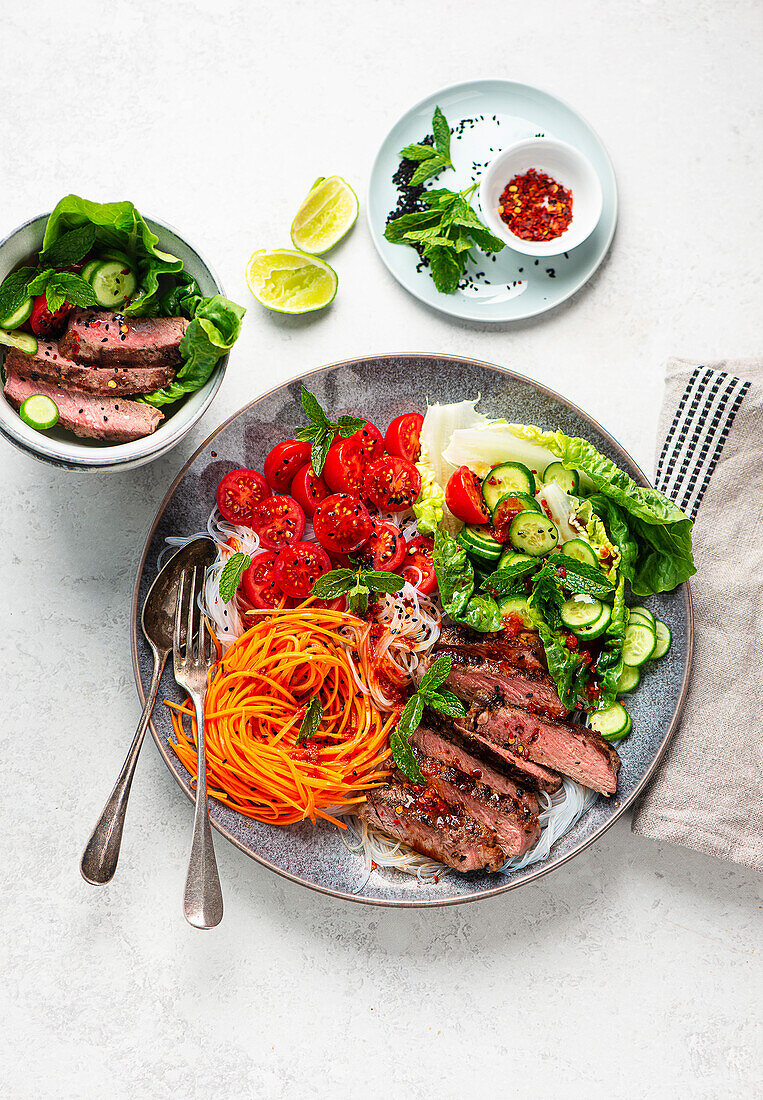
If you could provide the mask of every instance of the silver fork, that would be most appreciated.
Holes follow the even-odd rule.
[[[207,929],[219,925],[223,915],[223,902],[214,849],[208,809],[204,722],[204,702],[207,686],[207,675],[214,662],[214,648],[196,599],[197,567],[190,574],[190,594],[186,597],[188,573],[183,571],[178,588],[173,639],[174,676],[178,684],[187,690],[193,702],[196,718],[198,757],[196,788],[196,802],[193,837],[184,894],[184,914],[188,922],[195,927]],[[186,619],[186,630],[182,630],[184,615]],[[198,641],[194,654],[194,638]],[[183,602],[188,598],[187,610]]]

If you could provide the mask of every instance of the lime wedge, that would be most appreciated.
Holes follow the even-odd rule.
[[[250,259],[246,273],[247,283],[254,297],[263,305],[272,310],[292,314],[299,314],[319,309],[329,304],[335,296],[338,284],[336,272],[325,262],[305,253],[282,249],[256,251]]]
[[[291,239],[296,248],[314,255],[322,254],[338,242],[349,230],[357,219],[359,206],[357,196],[350,186],[340,177],[318,178],[302,204],[292,224]]]

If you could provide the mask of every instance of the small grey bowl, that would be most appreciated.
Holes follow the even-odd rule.
[[[37,431],[25,424],[0,390],[0,434],[24,452],[51,465],[67,469],[124,470],[139,467],[165,454],[180,441],[201,418],[209,407],[221,385],[228,359],[226,354],[220,359],[206,384],[183,401],[171,415],[166,417],[152,435],[127,443],[109,443],[88,439],[79,439],[67,431],[56,429],[46,432]],[[146,222],[158,238],[160,248],[182,259],[185,270],[195,278],[203,295],[224,294],[223,287],[211,266],[174,228],[155,219],[146,218]],[[40,249],[49,214],[43,214],[20,226],[0,243],[0,282],[16,267]]]

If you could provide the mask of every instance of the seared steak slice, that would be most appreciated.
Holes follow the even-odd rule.
[[[413,732],[410,739],[413,747],[432,759],[457,769],[473,779],[481,782],[499,794],[509,797],[531,813],[537,813],[538,807],[537,799],[534,794],[520,786],[502,772],[469,751],[458,732],[443,722],[440,730],[431,726],[427,717]]]
[[[58,345],[53,342],[40,342],[36,354],[30,355],[15,349],[10,349],[5,356],[5,368],[32,382],[41,381],[68,389],[114,397],[130,394],[149,393],[170,384],[176,373],[174,368],[161,366],[147,367],[121,366],[95,367],[73,362],[60,352]]]
[[[370,824],[386,835],[403,842],[419,852],[463,872],[477,870],[497,871],[507,859],[495,832],[473,818],[460,806],[447,805],[435,792],[409,785],[397,772],[389,785],[371,791],[366,802],[358,806],[358,814]]]
[[[617,775],[621,761],[615,749],[596,733],[586,728],[532,713],[507,701],[483,709],[475,707],[470,715],[469,724],[477,736],[486,738],[504,751],[513,752],[538,764],[550,767],[594,790],[606,795],[613,794],[617,786]]]
[[[181,317],[126,317],[112,312],[89,310],[77,310],[71,314],[66,331],[59,344],[62,353],[73,360],[87,364],[112,365],[110,364],[176,367],[182,363],[179,345],[189,322]]]
[[[538,633],[530,630],[521,630],[513,637],[503,632],[492,634],[482,634],[464,626],[455,624],[444,627],[441,633],[437,648],[446,647],[450,650],[459,646],[470,654],[479,654],[490,657],[508,659],[512,665],[522,670],[533,671],[546,671],[545,651]]]
[[[452,667],[445,684],[453,690],[459,697],[468,701],[481,701],[486,703],[492,699],[501,698],[535,712],[562,718],[567,717],[569,710],[561,703],[553,680],[546,672],[522,671],[514,666],[509,659],[469,654],[463,647],[446,651],[451,655]],[[439,647],[435,650],[438,656],[442,652]]]
[[[432,789],[452,806],[460,806],[476,820],[496,833],[505,852],[511,856],[522,856],[537,840],[541,832],[537,815],[521,804],[517,799],[497,792],[478,779],[470,777],[458,769],[427,756],[418,749],[413,750],[422,772],[427,778],[428,787]]]
[[[496,768],[500,767],[520,785],[551,794],[560,789],[562,780],[559,774],[517,752],[514,745],[510,745],[506,739],[494,738],[478,727],[469,719],[468,727],[453,722],[453,729],[468,751],[490,760]],[[481,711],[481,705],[476,710]]]
[[[59,412],[59,425],[81,437],[95,438],[110,442],[128,442],[153,433],[163,418],[161,411],[149,405],[122,398],[100,397],[59,388],[46,383],[29,381],[6,369],[5,395],[13,406],[18,409],[26,398],[35,394],[40,394],[50,397],[57,405]]]

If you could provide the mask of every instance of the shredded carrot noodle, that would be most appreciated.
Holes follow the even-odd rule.
[[[205,727],[208,795],[260,822],[283,825],[319,817],[345,827],[334,813],[363,802],[367,791],[382,784],[388,774],[389,735],[397,714],[383,715],[373,701],[363,666],[352,659],[367,635],[369,625],[347,613],[316,609],[307,602],[297,609],[247,610],[255,624],[232,643],[210,672],[205,707]],[[170,743],[187,770],[195,777],[197,764],[196,721],[189,700],[180,705],[166,701],[170,708],[176,741]],[[297,744],[297,737],[309,701],[317,694],[324,712],[316,736]]]

